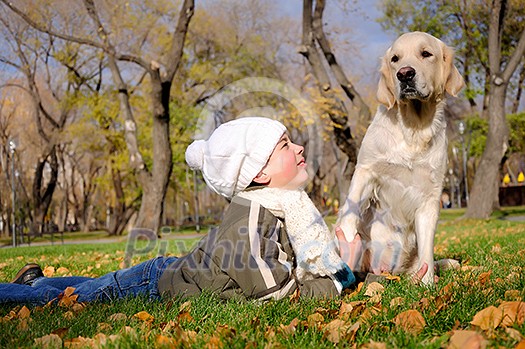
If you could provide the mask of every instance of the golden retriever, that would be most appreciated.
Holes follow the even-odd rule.
[[[434,283],[434,262],[433,255],[435,231],[440,207],[440,200],[447,159],[446,123],[444,114],[445,92],[455,97],[463,86],[464,81],[453,63],[454,51],[434,36],[421,32],[411,32],[400,36],[387,51],[382,60],[377,96],[380,106],[362,141],[355,170],[346,200],[340,211],[337,224],[342,229],[348,241],[352,241],[357,233],[361,236],[365,248],[361,263],[361,270],[377,274],[383,272],[415,274],[424,264],[428,263],[428,271],[421,280],[425,284]]]

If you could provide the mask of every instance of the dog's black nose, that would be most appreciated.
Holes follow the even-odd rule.
[[[399,81],[402,82],[408,82],[412,81],[416,73],[415,69],[411,67],[407,66],[400,69],[399,70],[396,75]]]

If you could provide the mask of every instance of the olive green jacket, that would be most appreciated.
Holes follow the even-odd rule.
[[[331,277],[321,277],[301,283],[295,277],[295,260],[294,253],[282,221],[258,203],[239,197],[234,197],[225,214],[222,224],[217,228],[210,231],[188,255],[180,258],[168,267],[159,280],[159,290],[162,294],[172,296],[187,296],[200,294],[205,288],[225,299],[240,296],[249,299],[280,299],[291,294],[298,288],[301,296],[328,297],[339,295],[343,289],[355,282],[355,278],[350,269],[346,266]]]

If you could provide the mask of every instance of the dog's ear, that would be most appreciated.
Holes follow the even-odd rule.
[[[445,88],[446,92],[455,97],[461,90],[465,84],[463,78],[454,64],[454,53],[453,49],[443,44],[443,57],[445,66],[444,69],[444,74]]]
[[[390,71],[390,67],[388,62],[388,58],[390,50],[390,48],[381,60],[380,77],[377,93],[377,99],[380,103],[384,105],[389,109],[390,109],[394,106],[395,102],[394,87],[394,83],[392,75]]]

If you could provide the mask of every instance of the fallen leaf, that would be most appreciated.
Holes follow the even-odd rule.
[[[112,325],[108,323],[104,322],[102,322],[97,324],[97,331],[100,332],[110,331],[112,329]]]
[[[339,311],[339,318],[341,318],[343,320],[347,320],[351,317],[354,306],[351,304],[343,301],[341,304]]]
[[[500,325],[505,327],[514,325],[516,323],[519,327],[523,324],[525,317],[525,303],[523,302],[512,301],[512,302],[505,301],[501,303],[498,309],[502,311],[503,317]]]
[[[147,312],[145,311],[141,311],[133,315],[133,317],[145,322],[153,322],[154,318],[154,317]]]
[[[123,313],[114,313],[109,317],[109,321],[113,322],[117,322],[127,320],[127,315]]]
[[[60,338],[64,338],[68,332],[69,330],[69,328],[64,327],[56,329],[52,332],[51,333],[51,334],[55,334],[59,336]]]
[[[356,333],[360,326],[360,322],[356,322],[356,323],[352,325],[340,319],[336,319],[328,323],[324,328],[324,332],[326,339],[335,344],[339,343],[342,339],[346,342],[350,342],[354,340]]]
[[[173,338],[162,335],[158,335],[155,340],[155,344],[156,348],[177,348],[181,345],[178,341]]]
[[[492,271],[488,271],[488,272],[481,273],[478,278],[479,283],[482,285],[484,285],[490,281],[490,277],[492,273]]]
[[[299,325],[299,320],[298,318],[294,318],[290,323],[291,324],[287,325],[280,324],[279,329],[281,332],[282,333],[286,335],[291,335],[295,333],[298,323]]]
[[[402,304],[404,300],[402,297],[397,297],[393,298],[390,302],[390,307],[396,307]]]
[[[55,273],[55,268],[52,266],[46,266],[43,271],[44,276],[47,277],[52,277]]]
[[[474,331],[462,330],[454,331],[452,336],[450,339],[447,349],[481,349],[486,347],[487,341],[478,333]]]
[[[57,275],[64,276],[70,273],[69,269],[68,269],[64,267],[60,267],[56,270],[55,274],[56,273]]]
[[[525,349],[525,340],[522,340],[522,341],[518,343],[514,349]]]
[[[18,312],[17,317],[20,319],[26,319],[30,317],[30,310],[25,306],[23,306]]]
[[[40,348],[47,349],[62,348],[62,340],[58,335],[54,334],[50,334],[39,338],[35,338],[34,340],[35,346],[39,347]]]
[[[309,315],[307,318],[308,327],[310,328],[310,327],[314,328],[323,323],[325,319],[324,320],[324,316],[317,312],[316,313]]]
[[[503,311],[499,309],[494,306],[490,306],[478,312],[470,323],[481,328],[482,330],[495,329],[499,326],[503,318]]]
[[[385,349],[387,348],[386,343],[380,342],[376,342],[372,340],[373,341],[369,341],[371,342],[366,344],[361,348],[366,349]]]
[[[420,333],[426,325],[426,323],[422,315],[416,310],[408,310],[401,313],[396,316],[393,321],[396,325],[407,333],[416,334]]]
[[[512,339],[516,341],[522,341],[523,339],[523,337],[519,331],[513,328],[506,327],[505,331],[509,336]]]
[[[513,301],[521,301],[522,299],[521,295],[521,291],[517,290],[507,290],[505,293],[504,297],[506,300]]]
[[[377,282],[373,282],[368,285],[366,290],[365,295],[371,297],[378,295],[380,295],[384,292],[384,288],[385,289],[383,285]]]

